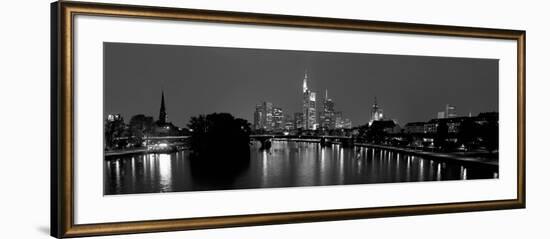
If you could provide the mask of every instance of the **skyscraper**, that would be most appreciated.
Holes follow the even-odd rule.
[[[284,117],[284,129],[288,131],[291,130],[293,130],[295,127],[295,123],[291,115],[287,114],[285,114]]]
[[[344,124],[344,118],[342,116],[342,112],[340,111],[334,113],[335,124],[334,128],[336,129],[340,129],[343,128]]]
[[[274,107],[273,109],[272,118],[272,122],[273,126],[272,129],[275,130],[283,130],[285,126],[284,121],[284,116],[282,108],[278,107]]]
[[[270,102],[263,102],[263,109],[262,109],[264,117],[263,120],[263,128],[267,130],[272,130],[273,128],[273,104]]]
[[[446,118],[450,118],[457,117],[456,111],[456,107],[451,105],[447,104],[445,108],[445,114]]]
[[[317,121],[316,102],[316,93],[308,89],[307,85],[308,75],[306,70],[303,82],[303,102],[302,106],[303,120],[303,129],[313,130],[317,129],[318,125]]]
[[[456,112],[456,107],[452,105],[448,104],[445,105],[445,110],[437,113],[437,118],[440,119],[449,118],[453,118],[458,116]]]
[[[295,112],[297,113],[294,113],[294,129],[302,129],[304,128],[303,121],[304,120],[303,113],[299,112]]]
[[[262,109],[263,109],[262,105],[256,105],[254,113],[254,119],[253,126],[255,130],[263,129],[263,118],[265,117],[264,113]]]
[[[335,128],[334,106],[332,99],[328,98],[328,90],[326,90],[323,105],[323,110],[321,113],[320,119],[321,123],[321,127],[325,129],[331,129]]]

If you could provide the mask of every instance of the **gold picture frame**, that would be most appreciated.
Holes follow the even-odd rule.
[[[152,232],[275,224],[385,217],[506,209],[525,208],[526,193],[525,186],[525,106],[526,102],[525,91],[525,57],[526,31],[403,23],[277,15],[154,7],[61,1],[52,3],[51,9],[52,33],[52,56],[51,60],[52,70],[52,144],[51,167],[51,235],[55,237],[73,237]],[[73,77],[74,18],[78,15],[86,15],[148,19],[188,21],[198,21],[307,28],[417,34],[426,35],[512,40],[517,42],[517,198],[509,200],[502,200],[397,206],[368,208],[351,208],[326,210],[227,216],[196,218],[189,218],[92,224],[74,224],[74,159],[73,155],[74,143],[74,81]]]

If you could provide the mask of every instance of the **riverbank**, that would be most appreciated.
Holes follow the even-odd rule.
[[[380,145],[364,143],[353,143],[354,147],[355,146],[381,149],[385,150],[389,150],[436,160],[440,161],[449,162],[454,162],[462,164],[476,165],[480,165],[493,168],[498,168],[499,165],[498,160],[498,153],[490,153],[468,152],[456,152],[452,153],[440,152],[433,152],[421,150],[406,148],[392,146]],[[277,141],[302,142],[311,143],[319,143],[322,141],[318,139],[288,138],[282,139],[275,138],[272,140]],[[335,143],[340,145],[340,142]]]
[[[487,158],[475,157],[476,153],[466,153],[468,152],[460,153],[453,153],[431,152],[427,151],[404,148],[389,146],[371,144],[361,143],[357,143],[354,145],[359,146],[388,150],[390,150],[422,157],[432,159],[443,161],[455,162],[463,164],[470,164],[481,165],[489,167],[499,167],[498,159],[498,155],[494,154],[495,158]]]
[[[180,151],[186,149],[187,149],[187,147],[177,146],[173,146],[175,147],[171,147],[160,149],[136,148],[130,149],[117,150],[105,151],[104,155],[105,159],[109,159],[115,157],[134,155],[148,154],[151,153],[170,153]]]

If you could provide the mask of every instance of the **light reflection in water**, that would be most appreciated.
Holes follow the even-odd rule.
[[[441,180],[441,164],[439,163],[437,163],[437,173],[436,180],[439,181]]]
[[[461,178],[462,180],[466,180],[467,178],[467,168],[466,168],[462,166],[461,167]]]
[[[407,156],[407,160],[406,175],[406,181],[410,181],[411,167],[411,156]]]
[[[419,181],[424,181],[424,159],[419,159],[420,162],[419,167]]]
[[[400,156],[402,156],[398,153],[397,155],[396,153],[396,181],[401,181],[400,170]]]
[[[270,178],[268,174],[269,174],[268,165],[268,161],[267,150],[262,150],[262,156],[261,160],[262,170],[262,178],[261,176],[262,182],[262,186],[265,187],[265,185],[268,185],[268,179]]]
[[[169,191],[171,191],[172,178],[171,165],[171,159],[169,154],[160,154],[158,158],[158,162],[159,166],[158,165],[160,180],[160,185],[162,189],[160,189],[164,192]]]
[[[270,150],[259,150],[259,144],[254,144],[251,148],[249,166],[231,181],[227,182],[222,186],[214,184],[200,184],[198,180],[191,172],[189,152],[185,151],[169,154],[152,154],[118,158],[107,160],[104,165],[105,175],[105,194],[137,193],[156,192],[208,190],[214,190],[238,188],[252,188],[352,184],[399,182],[454,180],[480,178],[498,178],[498,171],[486,171],[473,167],[466,168],[460,165],[435,161],[394,151],[360,147],[343,147],[339,145],[334,145],[323,147],[316,143],[280,142],[275,141]]]
[[[120,160],[116,160],[115,163],[115,169],[114,167],[115,174],[115,178],[118,185],[122,184],[121,183],[121,175],[120,164]]]
[[[339,165],[339,184],[342,184],[344,180],[344,149],[339,147],[338,146],[339,150],[339,159],[338,157]]]

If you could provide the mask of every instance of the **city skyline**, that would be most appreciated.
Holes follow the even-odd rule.
[[[343,117],[343,112],[335,110],[333,100],[328,97],[328,89],[325,89],[325,96],[321,99],[317,96],[317,92],[308,87],[308,75],[306,70],[304,76],[302,88],[303,95],[302,98],[302,112],[286,112],[281,108],[270,102],[265,101],[255,106],[252,125],[254,130],[258,130],[279,131],[284,130],[288,131],[297,129],[312,130],[323,129],[327,130],[336,129],[352,129],[352,121]]]
[[[371,118],[371,109],[375,96],[384,109],[384,115],[397,120],[402,124],[409,122],[424,121],[434,118],[449,104],[456,108],[456,114],[462,116],[484,112],[498,111],[498,61],[489,59],[474,59],[439,57],[379,55],[361,54],[225,48],[106,43],[105,86],[105,115],[115,113],[120,114],[126,119],[138,114],[157,115],[159,93],[164,90],[171,122],[181,127],[186,127],[190,117],[211,112],[228,112],[254,123],[254,106],[262,102],[276,102],[277,106],[285,110],[284,115],[292,115],[297,112],[303,112],[303,105],[296,102],[303,97],[302,81],[304,70],[308,71],[308,88],[315,89],[317,110],[322,112],[324,101],[319,92],[329,90],[333,105],[357,126],[367,124]],[[417,87],[402,88],[398,87],[388,88],[384,81],[390,79],[395,85],[395,70],[381,72],[376,69],[393,61],[410,75],[403,84],[416,83]],[[141,69],[155,68],[156,75],[142,74]],[[414,88],[433,88],[429,91],[415,92]],[[451,74],[442,78],[441,67]],[[419,82],[420,78],[432,83],[427,85]],[[431,74],[424,69],[429,66],[435,73]],[[363,68],[367,68],[372,73],[367,75]],[[243,87],[250,90],[234,92]],[[221,85],[210,84],[214,81],[221,82]],[[402,95],[417,95],[417,97],[406,97]],[[320,112],[316,112],[316,118],[320,121],[319,116]],[[393,77],[383,77],[384,72]],[[462,94],[469,97],[453,97]],[[357,62],[363,63],[365,67],[361,67]],[[285,59],[294,64],[286,64]],[[457,76],[465,80],[456,80]]]
[[[475,59],[276,50],[104,43],[104,180],[104,195],[288,187],[481,179],[496,179],[500,177],[499,164],[498,60]]]

